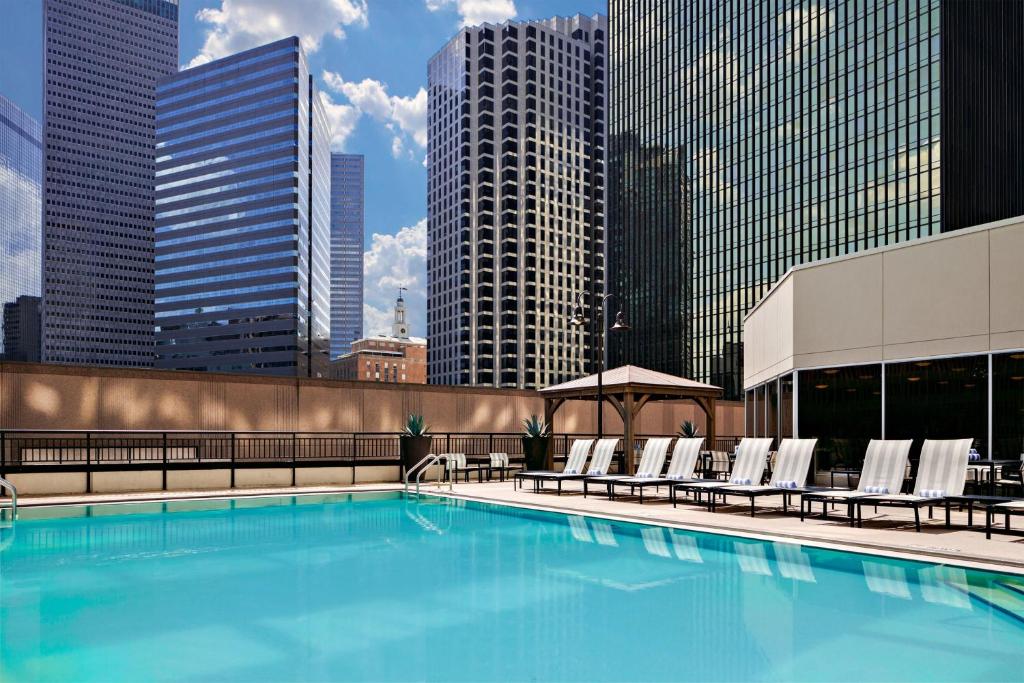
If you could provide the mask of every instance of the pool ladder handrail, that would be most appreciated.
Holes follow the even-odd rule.
[[[404,492],[408,494],[411,475],[416,471],[415,492],[418,497],[419,496],[421,480],[422,476],[426,469],[444,459],[445,466],[449,461],[449,454],[442,453],[440,454],[429,454],[407,470],[404,479]],[[452,491],[453,477],[449,477],[449,490]],[[441,480],[439,474],[438,485],[440,486]]]
[[[0,477],[0,488],[6,489],[10,493],[12,514],[13,518],[16,519],[17,515],[17,489],[15,485],[7,479]]]

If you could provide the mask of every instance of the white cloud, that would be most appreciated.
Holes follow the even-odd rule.
[[[213,7],[201,8],[196,15],[196,20],[209,25],[204,43],[199,53],[189,62],[188,67],[194,67],[231,54],[292,35],[298,35],[304,48],[309,53],[318,51],[323,37],[330,34],[339,39],[345,36],[344,26],[368,26],[368,8],[365,0],[221,0],[219,8]]]
[[[328,121],[332,129],[331,142],[332,151],[345,151],[345,143],[353,131],[361,113],[354,106],[335,103],[327,93],[321,91],[320,95]]]
[[[364,253],[364,325],[366,334],[390,333],[392,311],[399,287],[405,287],[409,290],[404,295],[411,330],[414,335],[421,336],[425,335],[426,287],[427,221],[425,217],[412,226],[403,227],[394,235],[375,233],[369,250]]]
[[[331,90],[346,97],[358,112],[366,114],[388,127],[395,135],[392,145],[392,152],[395,157],[400,156],[406,145],[406,140],[410,138],[419,148],[425,148],[427,144],[427,91],[421,87],[415,96],[409,97],[390,95],[386,84],[374,79],[364,79],[359,82],[347,81],[338,73],[324,70],[322,74],[323,81]]]
[[[426,0],[426,6],[429,11],[437,11],[454,6],[460,16],[462,26],[473,26],[485,23],[500,23],[515,17],[517,13],[514,0]]]

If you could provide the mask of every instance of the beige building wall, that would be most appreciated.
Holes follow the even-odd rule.
[[[534,391],[428,385],[398,385],[313,379],[298,379],[157,370],[132,370],[0,362],[0,429],[280,431],[319,432],[393,432],[401,430],[409,413],[423,414],[433,432],[520,432],[522,420],[532,414],[544,415],[543,399]],[[704,425],[704,413],[688,402],[648,404],[640,414],[637,435],[674,433],[684,419]],[[596,431],[596,415],[594,402],[568,402],[557,413],[554,426],[557,433],[590,433]],[[717,431],[720,436],[742,435],[742,403],[719,402]],[[621,430],[621,422],[611,406],[605,408],[605,431]]]
[[[744,327],[744,383],[747,389],[793,369],[1017,349],[1024,348],[1024,217],[1019,217],[844,257],[816,262],[790,269],[746,317]]]

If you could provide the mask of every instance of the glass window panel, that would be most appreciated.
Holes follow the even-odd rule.
[[[779,386],[777,381],[774,380],[766,384],[766,409],[767,411],[765,436],[775,438],[774,445],[778,446],[779,428],[778,422],[779,416]]]
[[[765,423],[765,406],[766,398],[765,385],[755,388],[756,405],[755,416],[755,436],[762,437],[766,436]]]
[[[826,471],[834,467],[860,468],[870,438],[881,438],[882,399],[881,394],[881,365],[871,365],[809,370],[802,370],[797,374],[799,383],[797,405],[800,437],[805,438],[814,437],[818,439],[815,451],[815,467],[817,471]]]
[[[988,456],[987,439],[988,424],[987,413],[987,356],[972,356],[886,364],[886,437],[892,439],[914,439],[911,457],[916,459],[924,439],[973,438],[976,447],[983,456]]]
[[[787,375],[780,378],[780,395],[779,400],[780,424],[779,439],[793,437],[793,375]]]
[[[748,390],[746,393],[745,418],[745,436],[754,436],[754,410],[755,412],[754,390]]]
[[[1005,354],[994,354],[993,359],[993,457],[999,459],[1024,458],[1024,351]]]

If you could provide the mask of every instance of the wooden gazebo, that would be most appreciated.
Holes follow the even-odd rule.
[[[707,417],[706,436],[708,447],[712,447],[715,437],[715,412],[716,402],[723,394],[723,388],[635,366],[627,365],[602,372],[603,398],[614,406],[623,421],[623,442],[628,472],[632,472],[635,467],[633,447],[635,417],[648,402],[670,400],[691,400],[700,407]],[[595,374],[539,390],[545,400],[545,421],[550,425],[558,408],[567,400],[598,400],[598,376]],[[548,466],[553,466],[550,452]]]

